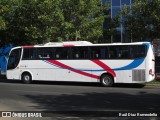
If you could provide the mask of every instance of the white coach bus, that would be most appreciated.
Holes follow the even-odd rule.
[[[34,80],[53,81],[64,81],[87,82],[98,82],[105,86],[111,86],[115,83],[143,83],[148,82],[154,80],[155,76],[155,60],[152,45],[148,42],[126,43],[102,44],[93,44],[86,41],[79,41],[75,42],[50,43],[40,46],[26,46],[16,47],[11,50],[8,61],[7,68],[7,79],[16,79],[21,80],[25,83],[29,83]]]

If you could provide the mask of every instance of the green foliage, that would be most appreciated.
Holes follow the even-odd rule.
[[[85,40],[99,42],[97,41],[103,38],[103,24],[104,20],[107,16],[102,12],[106,9],[106,5],[100,6],[101,0],[0,0],[0,32],[1,36],[0,40],[5,42],[5,43],[9,42],[14,43],[17,45],[34,44],[45,43],[50,41],[79,40]]]
[[[132,9],[125,7],[124,8],[123,14],[126,18],[124,22],[123,20],[124,27],[125,25],[126,33],[127,31],[130,36],[130,39],[133,39],[133,41],[150,41],[154,39],[155,38],[160,38],[160,16],[159,12],[160,6],[160,0],[135,0],[135,1],[132,6]]]
[[[9,11],[8,8],[8,6],[6,5],[1,4],[1,3],[5,2],[3,1],[4,0],[0,1],[0,30],[5,30],[6,28],[6,22],[3,17],[5,14],[6,13]]]

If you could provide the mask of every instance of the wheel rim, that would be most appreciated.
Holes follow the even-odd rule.
[[[29,81],[30,80],[30,76],[26,75],[25,74],[24,79],[25,81]]]
[[[110,84],[111,80],[112,79],[108,76],[107,76],[103,78],[103,83],[106,85]]]

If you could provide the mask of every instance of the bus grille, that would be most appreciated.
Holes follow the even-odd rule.
[[[132,73],[132,81],[145,81],[145,70],[141,70],[143,69],[139,70],[133,70]]]

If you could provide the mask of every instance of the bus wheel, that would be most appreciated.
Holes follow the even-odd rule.
[[[100,81],[102,86],[107,87],[111,87],[114,83],[113,77],[112,76],[108,74],[105,74],[101,76]]]
[[[23,83],[28,84],[32,82],[32,78],[30,74],[28,73],[23,73],[22,75],[22,79]]]

